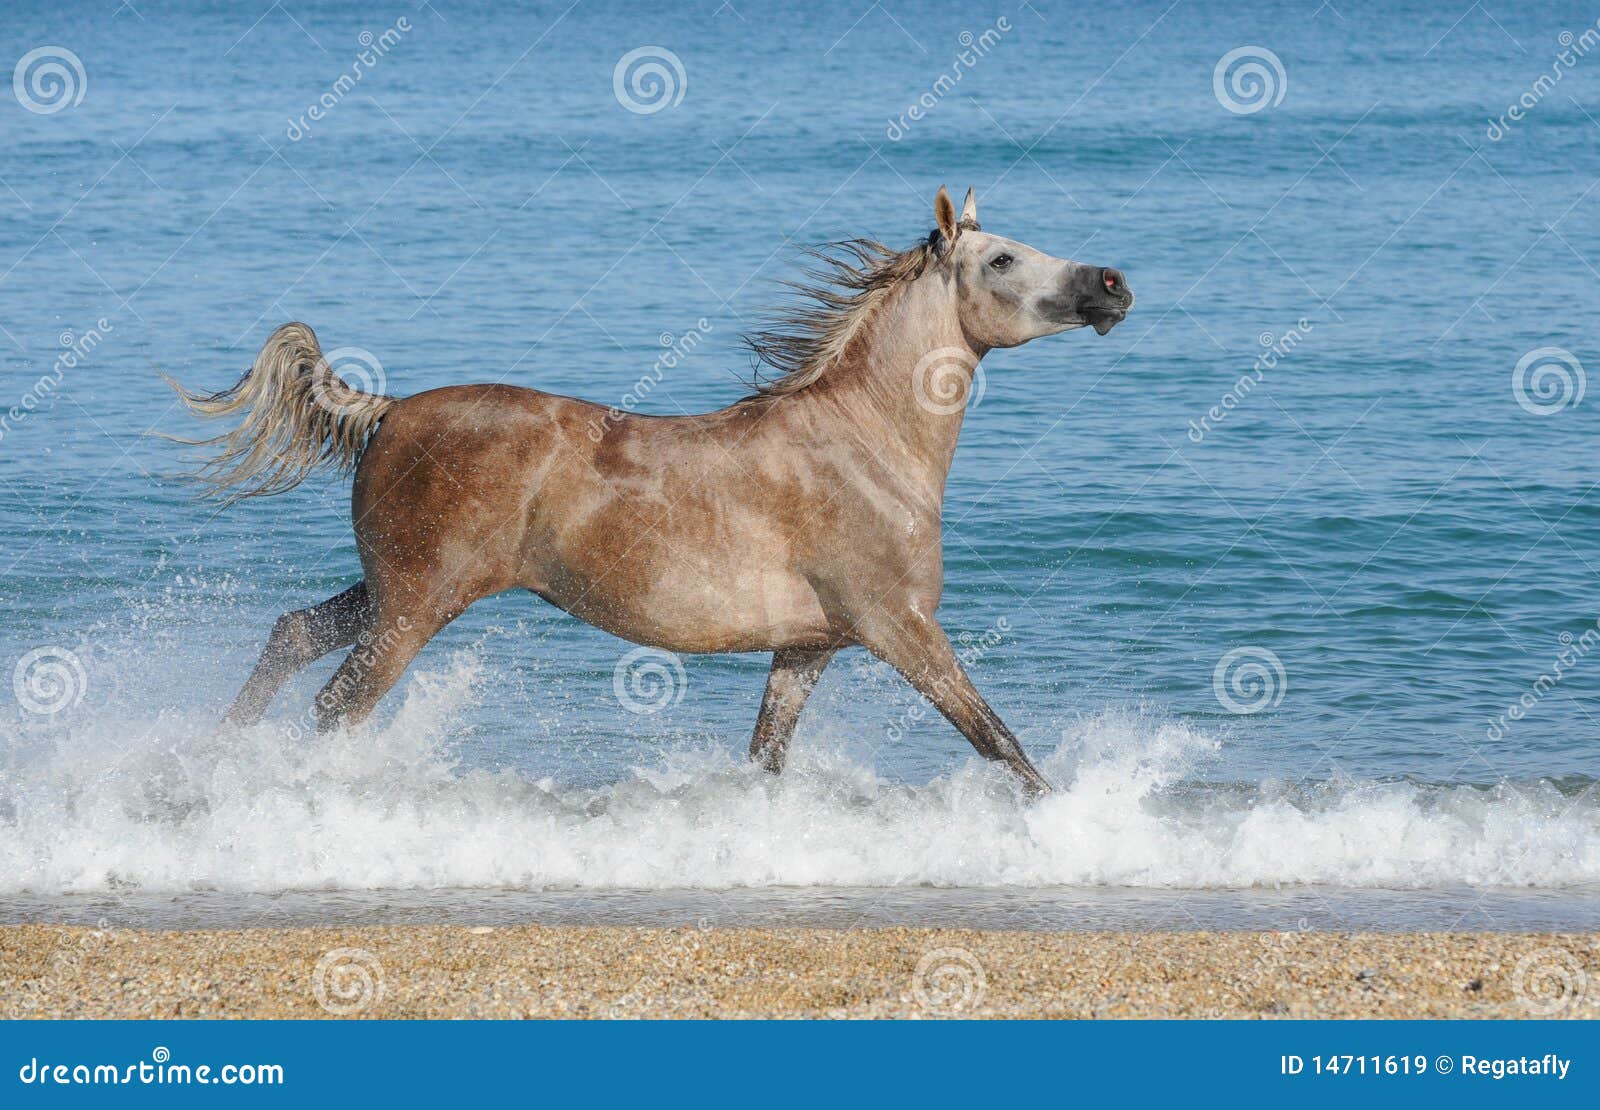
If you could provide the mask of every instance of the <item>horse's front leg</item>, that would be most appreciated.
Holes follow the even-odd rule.
[[[750,758],[768,772],[782,771],[788,743],[796,727],[801,711],[835,650],[779,649],[774,655],[758,719],[750,745]]]
[[[977,751],[987,759],[1004,762],[1015,773],[1031,796],[1048,794],[1052,788],[1028,758],[1017,739],[973,685],[942,628],[935,619],[910,611],[876,622],[862,637],[862,644],[902,674],[921,693],[973,744]]]

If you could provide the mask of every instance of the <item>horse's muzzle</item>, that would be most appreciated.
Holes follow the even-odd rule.
[[[1084,320],[1102,336],[1123,320],[1134,302],[1134,297],[1122,272],[1113,268],[1104,268],[1097,271],[1094,287],[1084,293],[1079,303],[1079,311]]]

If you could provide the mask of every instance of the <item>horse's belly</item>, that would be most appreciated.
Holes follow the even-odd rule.
[[[608,632],[631,641],[682,653],[759,651],[832,642],[836,634],[814,590],[802,576],[750,568],[729,574],[700,574],[697,567],[655,570],[647,582],[619,567],[616,575],[559,574],[534,589],[538,594],[568,612]]]
[[[825,642],[833,630],[808,578],[797,571],[795,508],[777,494],[752,492],[742,472],[730,472],[725,453],[693,439],[599,452],[580,466],[557,454],[557,471],[540,477],[521,545],[528,586],[568,612],[624,639],[681,652],[755,651]]]

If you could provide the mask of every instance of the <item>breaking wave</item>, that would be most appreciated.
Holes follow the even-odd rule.
[[[470,707],[474,665],[459,659],[410,682],[400,711],[386,724],[323,738],[297,737],[280,722],[221,737],[205,722],[169,715],[141,727],[108,717],[10,737],[0,789],[0,892],[365,890],[449,887],[536,889],[1089,885],[1219,888],[1314,884],[1415,889],[1462,884],[1555,888],[1600,882],[1600,806],[1584,783],[1539,781],[1477,785],[1382,781],[1207,783],[1203,775],[1221,743],[1188,725],[1135,712],[1110,712],[1080,721],[1040,763],[1059,791],[1033,804],[1019,798],[1002,772],[975,760],[922,785],[890,782],[837,746],[802,744],[784,777],[767,777],[723,745],[676,750],[606,786],[571,786],[513,771],[470,769],[449,740],[452,722]]]

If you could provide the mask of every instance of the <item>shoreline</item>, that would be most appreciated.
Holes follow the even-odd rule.
[[[918,1018],[1600,1018],[1600,933],[1014,932],[895,927],[864,929],[413,926],[161,931],[24,925],[0,927],[0,1018],[631,1018]]]

